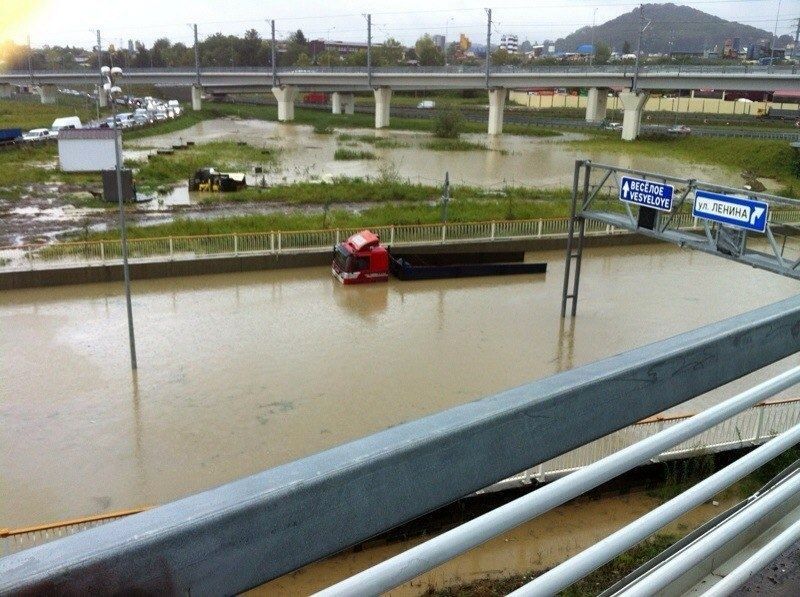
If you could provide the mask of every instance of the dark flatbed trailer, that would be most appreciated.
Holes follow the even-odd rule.
[[[403,254],[390,254],[390,272],[401,281],[470,277],[546,273],[547,263],[524,263],[524,252],[514,252],[447,253]]]

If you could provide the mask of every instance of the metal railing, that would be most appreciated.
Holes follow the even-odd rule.
[[[130,261],[183,260],[212,257],[255,255],[275,255],[326,250],[360,230],[356,228],[338,228],[323,230],[279,231],[128,239]],[[376,226],[371,228],[387,245],[400,247],[419,245],[508,240],[527,240],[549,238],[566,238],[569,227],[569,218],[545,219],[518,220],[433,224]],[[0,247],[0,271],[115,263],[121,259],[121,247],[118,239],[109,240],[61,242],[50,244],[35,244]],[[586,221],[586,234],[591,236],[632,234],[628,230],[596,221]],[[771,223],[800,222],[800,210],[776,210],[771,213]],[[694,231],[699,226],[689,213],[673,215],[671,227]]]
[[[129,257],[131,261],[176,260],[245,255],[272,255],[326,250],[360,230],[356,228],[337,228],[324,230],[279,231],[128,239]],[[388,245],[401,247],[418,245],[507,240],[520,240],[567,237],[569,218],[558,218],[435,224],[375,226],[370,228]],[[117,263],[121,258],[121,246],[118,239],[113,240],[79,241],[0,247],[0,271]],[[589,222],[587,226],[587,235],[631,234],[628,230],[596,222]],[[675,226],[689,229],[697,226],[689,214],[675,214]],[[790,212],[779,212],[784,221],[800,221],[800,210]]]
[[[695,64],[648,64],[640,66],[640,73],[673,74],[792,74],[796,73],[796,65],[788,64],[776,64],[771,67],[758,65],[696,65]],[[568,73],[583,74],[606,73],[632,76],[635,69],[635,64],[598,65],[590,66],[584,63],[567,63],[544,65],[534,63],[522,65],[492,65],[492,74],[515,73]],[[373,74],[390,73],[413,74],[420,73],[443,74],[485,74],[485,65],[449,65],[447,66],[396,66],[372,67]],[[292,66],[277,67],[278,74],[348,73],[359,74],[367,74],[366,66],[310,66],[306,67]],[[256,73],[271,74],[271,68],[267,66],[201,66],[201,72],[205,74],[223,73]],[[133,75],[164,74],[196,74],[194,68],[184,67],[157,67],[153,68],[126,68],[125,73]],[[64,68],[33,71],[33,77],[45,77],[50,74],[67,75],[85,75],[96,78],[95,73],[85,69]],[[23,77],[30,77],[31,73],[26,70],[0,71],[0,75]]]
[[[248,589],[351,546],[542,462],[547,461],[799,352],[800,297],[793,297],[722,321],[404,424],[143,512],[0,559],[0,593],[42,592],[55,586],[74,592],[196,592],[230,594]],[[691,433],[653,451],[647,459],[686,439]],[[587,477],[582,470],[562,479],[567,482]],[[546,493],[558,480],[529,495]],[[661,432],[676,437],[670,427]],[[751,406],[768,397],[759,395]]]
[[[0,527],[0,557],[23,550],[64,537],[146,510],[146,507],[136,508],[116,511],[40,525],[11,529]]]
[[[742,412],[734,417],[667,451],[661,453],[653,461],[663,461],[760,445],[792,427],[800,422],[800,397],[779,401],[767,402]],[[652,418],[627,427],[615,433],[513,476],[478,492],[480,494],[551,481],[581,468],[588,466],[621,448],[631,445],[680,422],[690,419],[694,415],[686,414],[677,416]],[[0,556],[11,554],[38,545],[120,518],[143,511],[148,508],[137,508],[31,527],[15,529],[0,529]]]

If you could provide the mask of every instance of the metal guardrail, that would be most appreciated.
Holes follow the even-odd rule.
[[[745,411],[660,455],[654,460],[663,461],[760,445],[800,422],[800,397],[781,401],[767,402]],[[610,435],[495,484],[476,493],[487,493],[539,483],[547,482],[589,465],[623,447],[631,445],[655,433],[692,417],[688,415],[652,418],[632,425]],[[13,529],[0,529],[0,557],[52,541],[147,509],[137,508],[32,527]]]
[[[212,257],[256,255],[270,255],[325,250],[361,230],[358,228],[338,228],[324,230],[284,231],[128,239],[130,261],[165,260],[182,260]],[[569,228],[569,218],[558,218],[434,224],[376,226],[371,228],[387,245],[400,247],[426,244],[555,238],[566,238]],[[0,247],[0,271],[7,271],[115,263],[121,259],[121,246],[118,239],[110,240],[64,242],[49,244],[36,244]],[[629,230],[594,221],[586,221],[586,234],[591,236],[632,234]],[[775,223],[800,222],[800,210],[784,210],[771,212],[771,221]],[[699,227],[690,214],[674,214],[672,224],[675,228],[694,230]]]
[[[535,465],[544,462],[794,354],[800,351],[800,300],[797,296],[655,343],[438,413],[120,520],[0,559],[0,593],[44,592],[54,587],[75,592],[148,592],[229,594],[245,590],[343,549]]]
[[[286,231],[128,239],[129,258],[133,261],[156,260],[183,260],[218,256],[267,255],[325,250],[361,230],[357,228],[339,228],[324,230]],[[570,218],[560,218],[435,224],[376,226],[370,228],[388,245],[401,247],[422,244],[444,244],[471,241],[486,241],[555,238],[566,237]],[[115,263],[121,259],[121,246],[119,240],[108,240],[67,242],[0,247],[0,271]],[[628,231],[597,223],[589,223],[586,230],[589,235],[629,234]],[[676,225],[694,229],[695,223],[689,214],[676,215]],[[792,214],[793,221],[800,221],[800,211]]]
[[[640,73],[673,74],[795,74],[798,66],[777,64],[771,67],[758,65],[689,65],[679,64],[671,65],[645,64],[640,67]],[[585,64],[564,63],[556,65],[492,65],[491,74],[528,73],[567,73],[582,74],[605,73],[633,76],[636,64],[603,65],[589,66]],[[391,73],[472,74],[485,75],[485,66],[448,65],[450,66],[418,66],[410,67],[400,66],[372,67],[372,73]],[[367,70],[366,66],[293,67],[278,67],[277,74],[349,73],[358,74],[366,74]],[[242,66],[240,67],[201,66],[201,73],[262,73],[271,76],[273,70],[268,66]],[[184,67],[160,67],[158,68],[126,68],[125,73],[141,75],[187,73],[194,75],[196,71],[192,68]],[[33,78],[50,74],[87,74],[92,76],[96,74],[87,69],[74,69],[33,70]],[[8,70],[0,73],[6,75],[30,77],[31,73],[26,70]]]
[[[33,526],[11,529],[0,528],[0,557],[36,546],[92,528],[145,510],[148,508],[133,508],[94,515],[80,518]]]

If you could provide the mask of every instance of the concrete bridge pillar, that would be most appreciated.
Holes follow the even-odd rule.
[[[634,140],[638,137],[640,129],[643,107],[648,97],[648,92],[642,92],[622,91],[619,95],[620,102],[622,103],[624,112],[623,119],[622,140],[630,141]]]
[[[108,107],[108,97],[103,86],[96,86],[96,90],[100,109]]]
[[[7,83],[0,83],[0,98],[10,98],[12,95],[12,88],[11,84]]]
[[[298,93],[298,89],[296,86],[287,85],[283,86],[277,86],[272,88],[272,92],[276,98],[278,103],[278,120],[282,122],[290,121],[294,121],[294,103]]]
[[[390,104],[392,92],[391,87],[379,87],[374,89],[375,103],[375,128],[377,129],[389,127],[390,122]]]
[[[42,104],[55,104],[57,100],[57,86],[50,84],[39,85],[40,100]]]
[[[502,135],[504,113],[507,91],[505,88],[493,88],[488,90],[489,98],[488,135]]]
[[[337,92],[333,92],[331,95],[331,100],[332,114],[342,114],[342,98],[341,93]]]
[[[348,94],[343,94],[341,99],[345,114],[350,115],[354,114],[355,102],[355,98],[354,94],[350,93]]]
[[[603,122],[606,118],[607,110],[608,90],[604,88],[593,88],[588,89],[586,116],[586,121],[592,123],[598,123]]]
[[[198,111],[202,110],[202,87],[198,85],[193,85],[191,89],[191,93],[192,107],[193,111]]]

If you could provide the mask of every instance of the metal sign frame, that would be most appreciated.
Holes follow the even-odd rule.
[[[568,234],[561,311],[562,319],[567,313],[567,303],[571,301],[571,315],[576,316],[582,256],[587,227],[600,227],[636,233],[721,257],[798,280],[800,280],[800,251],[790,256],[787,251],[787,239],[800,236],[800,228],[780,221],[781,209],[800,209],[800,200],[700,181],[594,163],[588,160],[576,160],[574,171],[571,212]],[[768,216],[763,234],[753,230],[695,217],[685,209],[689,201],[692,205],[696,191],[727,195],[740,195],[768,205]],[[619,200],[622,176],[636,178],[674,186],[671,213]]]

